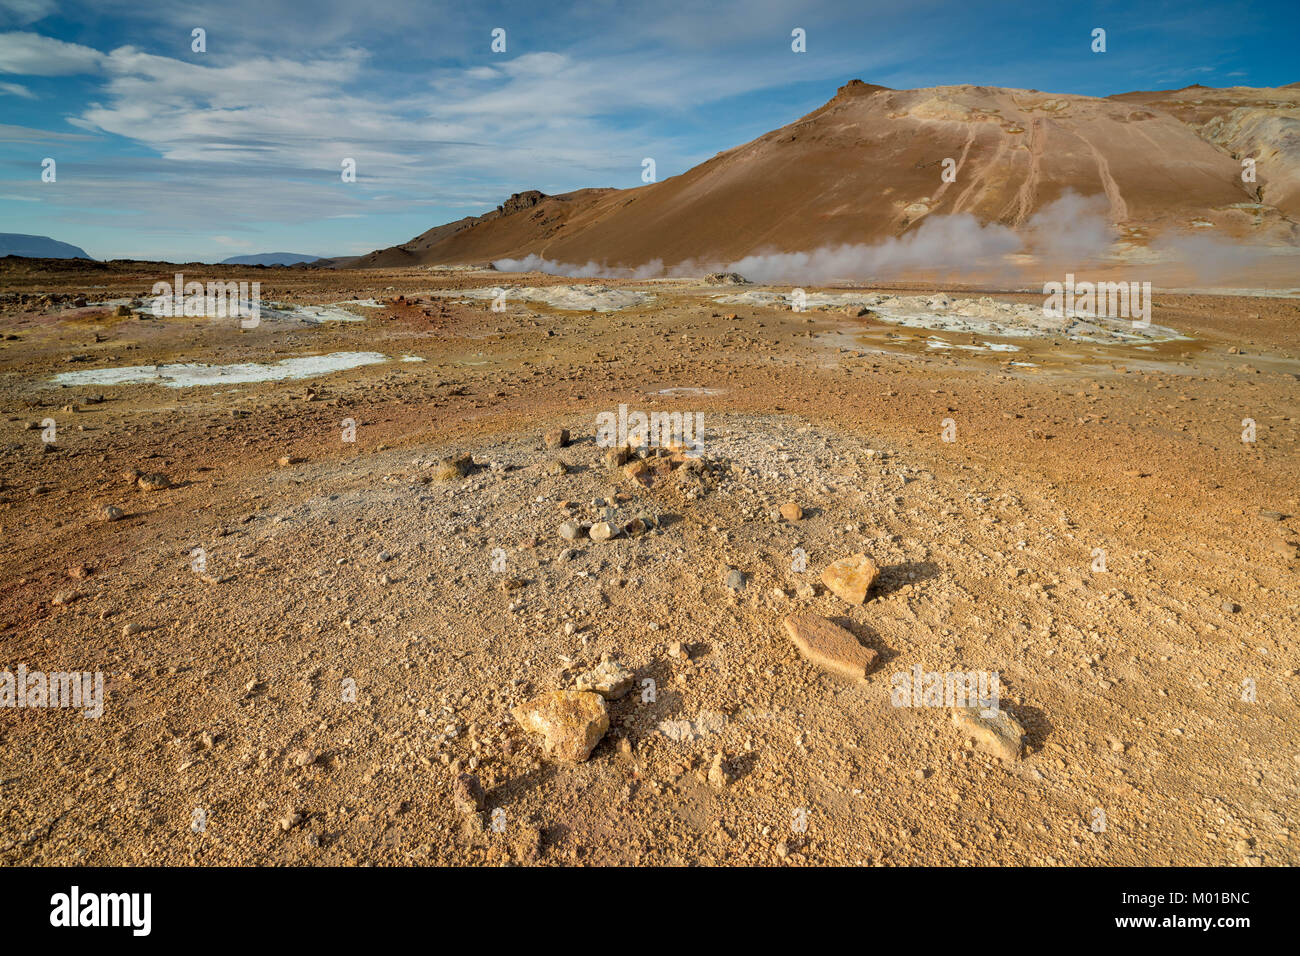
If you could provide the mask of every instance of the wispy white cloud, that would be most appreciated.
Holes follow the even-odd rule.
[[[75,133],[34,128],[16,125],[0,124],[0,143],[28,143],[37,142],[44,143],[59,142],[63,143],[84,142],[95,139],[94,135],[86,133]]]
[[[99,71],[105,55],[90,47],[30,32],[0,32],[0,73],[30,76],[59,76],[92,73]]]
[[[0,25],[11,26],[25,26],[45,18],[54,12],[57,5],[55,0],[0,0]]]
[[[655,157],[660,178],[683,171],[731,142],[700,144],[697,112],[707,105],[811,73],[850,72],[849,62],[799,60],[778,44],[769,62],[754,56],[728,68],[715,49],[691,47],[678,56],[655,55],[653,43],[633,49],[607,41],[598,17],[564,49],[538,49],[538,37],[515,17],[500,20],[510,29],[510,53],[493,56],[488,50],[490,20],[464,27],[463,18],[451,20],[447,34],[461,28],[459,56],[423,60],[417,69],[394,57],[394,23],[385,22],[388,39],[377,40],[350,3],[324,0],[310,17],[268,0],[256,34],[233,29],[234,9],[162,3],[158,15],[171,34],[144,47],[155,26],[132,32],[133,43],[103,51],[30,33],[0,34],[0,61],[8,71],[31,76],[91,71],[79,100],[64,101],[58,115],[83,134],[104,138],[96,157],[60,157],[58,188],[35,193],[54,215],[85,226],[118,227],[156,240],[165,231],[200,230],[205,238],[263,222],[302,223],[329,218],[364,220],[373,231],[378,217],[426,213],[423,226],[488,210],[511,192],[531,187],[554,193],[584,186],[639,185],[643,156]],[[189,28],[202,25],[208,30],[208,53],[194,54],[188,47]],[[345,45],[311,42],[319,16]],[[357,183],[343,184],[338,174],[344,157],[357,161]],[[11,141],[44,142],[57,138],[14,130]],[[429,13],[399,2],[397,15],[428,19]],[[19,180],[9,192],[27,196],[31,184]],[[121,0],[105,0],[107,15],[123,8]],[[396,232],[384,244],[409,238]]]
[[[244,250],[248,250],[254,247],[253,240],[246,238],[239,238],[223,235],[213,235],[210,240],[227,249]]]
[[[1053,10],[1027,20],[1010,8],[936,0],[714,0],[659,0],[650,8],[601,0],[559,0],[542,11],[520,0],[466,7],[460,0],[312,0],[152,0],[26,0],[0,0],[0,55],[0,86],[7,126],[0,125],[0,143],[13,143],[6,167],[25,177],[30,144],[59,159],[59,187],[35,193],[51,215],[157,236],[193,230],[196,243],[265,224],[312,224],[335,237],[334,251],[363,230],[400,230],[484,211],[515,190],[639,185],[642,157],[654,157],[661,180],[824,103],[838,85],[853,76],[894,86],[979,82],[1047,88],[1079,73],[1078,60],[1043,53],[1042,40],[1072,26]],[[1195,48],[1189,31],[1205,22],[1199,11],[1179,26],[1172,12],[1142,32],[1181,30],[1177,57],[1142,54],[1141,69],[1166,70],[1213,62],[1245,68],[1226,52]],[[1106,67],[1124,63],[1124,27],[1115,22]],[[490,31],[508,29],[508,53],[491,54]],[[358,183],[339,182],[342,158],[357,160]],[[807,29],[807,54],[790,51],[790,30]],[[207,29],[207,53],[190,50],[190,30]],[[0,184],[26,200],[41,183]],[[1258,29],[1234,20],[1236,31]],[[77,132],[53,132],[68,122]]]

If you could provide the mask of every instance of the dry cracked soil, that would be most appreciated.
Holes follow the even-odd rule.
[[[47,707],[0,707],[0,861],[8,865],[127,864],[1279,865],[1300,862],[1294,816],[1300,761],[1297,728],[1298,299],[1156,293],[1153,321],[1177,339],[1099,344],[1063,336],[1000,338],[882,322],[870,309],[721,303],[732,290],[691,281],[605,282],[609,290],[646,292],[625,309],[582,313],[507,294],[502,312],[468,293],[508,286],[571,287],[567,279],[445,270],[233,270],[290,314],[244,330],[228,317],[152,318],[145,307],[157,269],[88,272],[10,268],[0,279],[0,397],[5,411],[0,519],[0,671],[103,673],[103,716]],[[607,705],[609,726],[585,762],[555,760],[511,714],[518,705],[562,689],[606,657],[622,662],[633,688]],[[1002,710],[1024,734],[1015,753],[994,754],[940,701],[899,707],[896,689],[915,674],[996,673]],[[646,481],[608,463],[597,419],[620,409],[698,414],[703,427],[698,457],[652,448]],[[802,657],[783,625],[795,613],[827,618],[876,655],[863,680],[827,670]],[[861,553],[881,569],[862,604],[846,602],[821,582],[824,567]],[[372,363],[292,379],[248,381],[284,359],[372,352]],[[254,374],[173,388],[155,366],[255,364]],[[290,307],[338,304],[357,321],[301,321]],[[948,288],[949,296],[1037,305],[1040,295]],[[932,295],[936,289],[869,288],[862,295]],[[145,366],[129,385],[94,372]],[[581,530],[603,521],[617,534],[600,542]],[[549,448],[544,433],[568,428],[569,443]]]

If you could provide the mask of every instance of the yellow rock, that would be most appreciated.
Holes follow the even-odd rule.
[[[584,762],[610,726],[604,698],[600,694],[588,691],[553,691],[519,705],[512,712],[514,719],[527,731],[540,734],[544,737],[544,748],[547,754],[558,759],[574,762]]]
[[[137,480],[138,487],[146,491],[154,491],[167,489],[172,487],[172,482],[167,476],[161,473],[151,473],[141,475]]]
[[[868,591],[880,573],[877,565],[863,553],[835,561],[822,572],[821,581],[826,587],[840,598],[851,604],[864,604]]]

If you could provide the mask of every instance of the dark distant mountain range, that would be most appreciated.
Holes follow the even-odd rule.
[[[235,256],[223,260],[218,264],[229,265],[293,265],[317,261],[322,258],[318,256],[283,252],[270,253]]]
[[[92,259],[89,255],[79,247],[43,236],[22,234],[0,233],[0,257],[9,255],[33,258],[69,258]]]

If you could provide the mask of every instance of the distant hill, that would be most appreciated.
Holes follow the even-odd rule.
[[[79,247],[43,236],[22,234],[0,233],[0,256],[12,255],[33,258],[69,258],[92,259],[89,255]]]
[[[235,256],[223,260],[218,264],[229,265],[263,265],[267,266],[278,265],[293,265],[317,261],[322,257],[310,255],[282,252]]]

